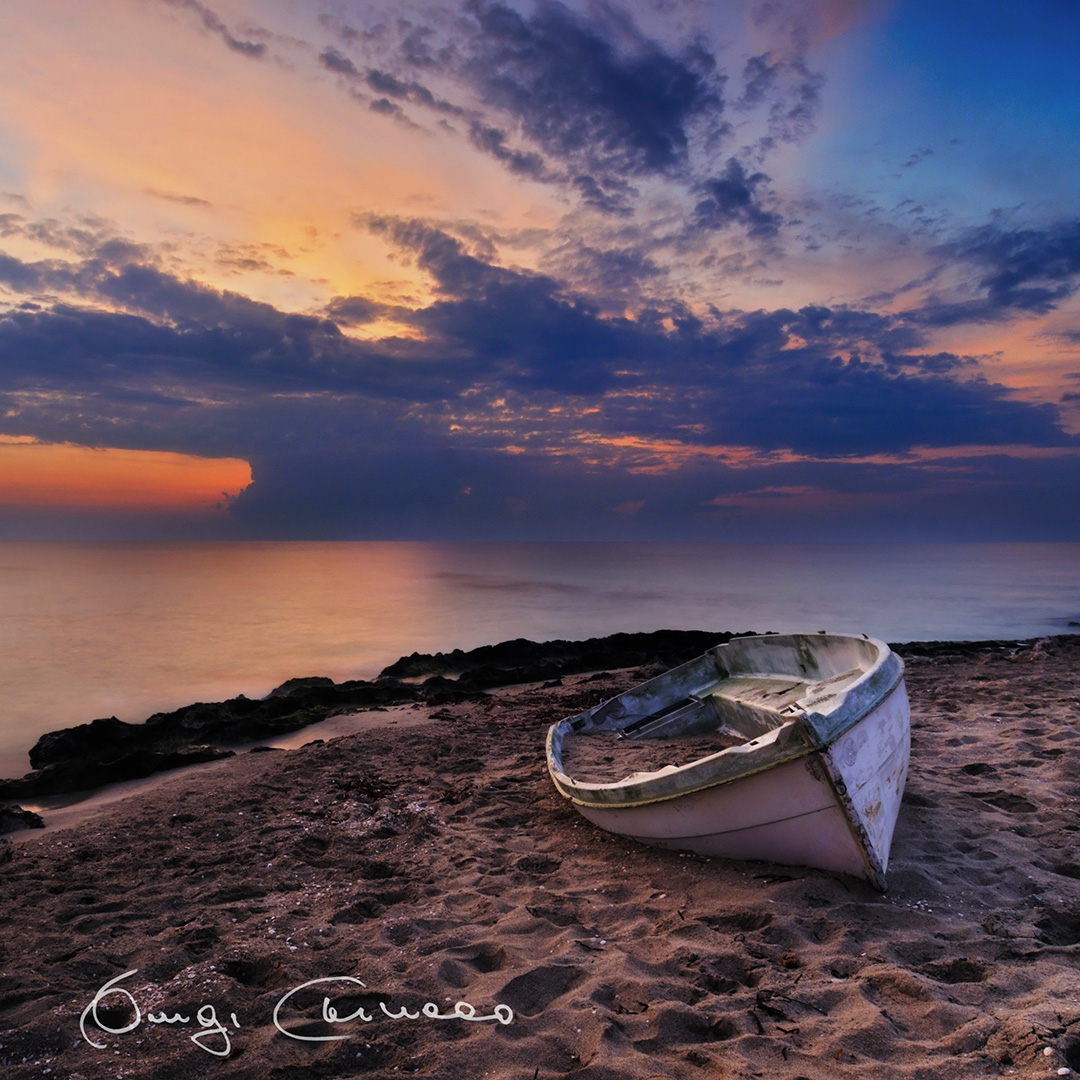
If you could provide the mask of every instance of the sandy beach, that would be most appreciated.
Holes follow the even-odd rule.
[[[641,681],[638,668],[503,688],[457,703],[367,713],[365,730],[285,750],[254,751],[170,776],[59,827],[0,838],[0,1077],[87,1080],[421,1075],[444,1080],[532,1080],[573,1074],[587,1080],[720,1077],[1050,1077],[1080,1065],[1080,638],[1057,638],[1014,649],[902,649],[912,709],[912,760],[884,894],[846,877],[805,869],[704,859],[648,849],[594,829],[555,792],[544,767],[543,738],[549,724]],[[322,997],[331,996],[339,1023],[320,1021]]]

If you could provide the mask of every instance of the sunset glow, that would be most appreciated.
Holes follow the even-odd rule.
[[[906,0],[725,0],[717,5],[514,1],[288,4],[277,0],[105,0],[82,8],[61,0],[16,0],[0,18],[0,535],[51,535],[40,508],[78,510],[95,535],[127,536],[127,513],[162,514],[162,534],[190,512],[192,535],[337,538],[681,537],[740,538],[755,519],[765,533],[827,504],[821,535],[892,535],[883,503],[918,536],[1069,538],[1080,525],[1080,229],[1075,132],[1080,126],[1080,76],[1067,45],[1080,31],[1076,10],[1040,0],[1028,9],[965,0],[935,9]]]
[[[68,444],[42,444],[26,439],[0,439],[0,507],[68,507],[131,510],[203,511],[224,508],[228,499],[239,494],[252,480],[248,463],[234,459],[205,459],[176,453],[112,449],[96,449]]]

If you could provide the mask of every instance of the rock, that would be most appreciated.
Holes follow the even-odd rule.
[[[417,702],[439,705],[480,698],[490,688],[519,683],[554,683],[566,675],[630,668],[656,673],[699,656],[711,647],[745,635],[706,631],[663,630],[650,633],[622,633],[579,641],[557,640],[539,643],[521,638],[467,651],[409,655],[388,666],[374,681],[354,680],[338,683],[321,676],[289,679],[259,701],[240,696],[221,702],[192,704],[171,712],[154,714],[143,724],[130,724],[111,717],[43,735],[30,753],[34,771],[21,779],[0,781],[0,800],[18,801],[42,795],[80,791],[230,754],[228,747],[273,738],[344,712]],[[947,656],[1022,655],[1033,650],[1035,642],[995,641],[991,642],[917,642],[893,647],[905,658],[933,660]],[[1080,640],[1076,635],[1050,639],[1045,649]]]
[[[41,736],[29,753],[30,763],[33,769],[38,770],[48,765],[82,755],[96,754],[100,748],[107,746],[115,749],[136,745],[145,740],[146,732],[143,725],[122,722],[114,717],[96,719],[88,723],[47,733]]]
[[[579,641],[556,640],[540,643],[524,639],[516,639],[467,651],[455,650],[449,653],[424,654],[414,653],[385,668],[380,677],[402,680],[438,677],[455,680],[463,687],[482,689],[515,683],[545,681],[565,675],[611,668],[624,668],[659,662],[667,668],[694,658],[713,646],[740,635],[719,632],[662,630],[649,633],[621,633]]]
[[[3,804],[0,808],[0,833],[8,833],[33,828],[44,828],[44,822],[40,816],[17,805]]]
[[[331,687],[335,685],[332,679],[325,677],[302,677],[289,679],[271,691],[268,697],[277,697],[286,696],[297,690],[315,687]]]

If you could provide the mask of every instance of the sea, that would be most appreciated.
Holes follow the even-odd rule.
[[[50,543],[0,542],[0,777],[20,776],[29,769],[27,751],[42,733],[109,715],[132,722],[191,702],[262,696],[289,677],[371,678],[401,655],[477,647],[512,638],[571,639],[666,628],[730,631],[818,631],[865,633],[888,641],[1028,638],[1080,630],[1080,544],[802,544],[545,542],[487,543],[400,542]]]

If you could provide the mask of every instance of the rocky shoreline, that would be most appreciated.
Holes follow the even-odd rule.
[[[154,714],[141,724],[106,718],[44,734],[30,751],[31,772],[20,778],[0,780],[0,810],[0,832],[40,826],[41,818],[12,803],[76,793],[234,755],[234,747],[281,736],[343,713],[414,703],[435,706],[480,699],[497,687],[559,679],[577,673],[645,666],[667,668],[696,657],[714,645],[748,633],[664,630],[647,633],[621,633],[579,641],[556,640],[539,643],[520,638],[470,650],[405,656],[383,670],[375,680],[351,680],[337,683],[326,677],[291,678],[260,700],[240,696],[216,703],[194,703],[173,711]],[[905,658],[970,658],[1028,650],[1038,645],[1034,639],[961,642],[912,642],[892,646]],[[1054,640],[1074,640],[1075,634]]]
[[[352,680],[337,683],[326,677],[291,678],[260,700],[240,696],[219,702],[191,704],[170,712],[154,714],[143,723],[129,723],[110,717],[47,733],[30,749],[31,772],[20,778],[0,780],[0,802],[11,803],[84,791],[234,754],[233,747],[290,733],[342,713],[413,703],[439,705],[478,698],[494,687],[555,679],[580,672],[651,664],[669,667],[697,656],[713,645],[730,640],[732,633],[664,630],[650,633],[622,633],[581,641],[557,640],[541,643],[518,639],[466,651],[431,654],[412,653],[384,669],[374,681]],[[28,827],[23,818],[0,816],[0,832],[8,819],[17,828]]]

